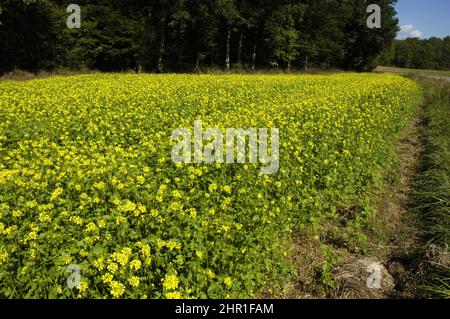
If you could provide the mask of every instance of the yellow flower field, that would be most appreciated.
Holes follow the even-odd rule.
[[[419,87],[412,81],[392,75],[346,74],[327,76],[264,75],[260,76],[164,75],[97,75],[45,78],[27,82],[0,82],[0,297],[101,298],[215,298],[254,297],[268,287],[281,286],[295,274],[289,257],[293,231],[302,227],[313,229],[324,219],[338,219],[342,208],[364,202],[364,192],[376,184],[391,157],[391,150],[397,136],[409,119],[420,95]],[[174,164],[171,159],[172,131],[181,127],[192,128],[195,120],[202,120],[205,127],[230,128],[278,128],[280,132],[280,168],[277,174],[262,175],[259,164]],[[80,285],[73,289],[67,287],[68,265],[78,265],[81,269]],[[352,236],[355,230],[364,227],[365,209],[348,221],[346,236]]]

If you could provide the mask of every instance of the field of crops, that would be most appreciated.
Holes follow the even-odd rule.
[[[410,117],[421,92],[414,82],[392,75],[341,74],[329,76],[298,76],[92,75],[53,78],[23,82],[0,82],[0,297],[158,298],[253,297],[270,287],[273,293],[295,274],[290,257],[293,232],[300,227],[317,228],[322,218],[337,219],[341,208],[364,201],[364,192],[376,183],[389,160],[389,155],[396,137]],[[172,131],[177,128],[193,128],[194,120],[202,120],[204,127],[225,128],[278,128],[280,133],[280,167],[276,174],[262,175],[259,164],[176,164],[171,161]],[[79,265],[81,269],[81,286],[72,290],[67,285],[68,265]],[[348,219],[349,237],[353,234],[352,227],[363,227],[365,211]]]

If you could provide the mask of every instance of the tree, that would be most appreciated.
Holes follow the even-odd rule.
[[[383,65],[400,67],[405,68],[425,69],[448,70],[450,69],[450,37],[442,39],[434,37],[426,39],[409,38],[404,40],[396,40],[391,46],[384,50],[379,59],[379,63]]]
[[[234,0],[216,0],[215,6],[216,10],[216,14],[223,34],[222,38],[224,41],[224,66],[226,70],[230,70],[231,56],[231,40],[232,32],[236,31],[236,27],[242,25],[243,22],[235,3]]]
[[[363,1],[354,1],[352,8],[352,13],[348,22],[345,28],[345,33],[348,37],[345,46],[345,59],[342,67],[358,71],[370,71],[376,67],[375,62],[377,57],[380,55],[384,48],[388,47],[394,40],[399,30],[398,25],[398,21],[394,7],[396,0],[381,0],[377,1],[369,0]],[[367,27],[367,14],[366,9],[371,3],[375,3],[380,6],[382,14],[381,29],[371,29]]]
[[[66,24],[68,2],[61,0],[0,0],[0,72],[5,72],[14,68],[21,68],[34,71],[62,67],[73,69],[98,69],[104,71],[121,71],[129,69],[163,72],[174,71],[190,71],[204,67],[223,66],[227,71],[233,67],[255,69],[259,67],[280,66],[289,70],[294,67],[340,68],[364,71],[372,68],[378,55],[390,47],[398,29],[393,0],[376,1],[382,8],[382,28],[373,30],[367,27],[367,6],[375,1],[327,0],[155,0],[77,0],[81,8],[81,29],[67,29]],[[392,47],[390,61],[402,59],[404,64],[437,67],[445,64],[437,61],[444,60],[448,68],[448,41],[438,40],[428,41],[423,50],[421,44],[406,43],[406,47]]]
[[[2,0],[0,4],[1,13],[0,18],[0,72],[8,71],[14,68],[19,68],[32,71],[37,71],[41,69],[51,69],[59,64],[59,56],[61,47],[59,46],[62,36],[62,27],[58,27],[56,9],[51,1],[43,0],[27,0],[8,1]]]

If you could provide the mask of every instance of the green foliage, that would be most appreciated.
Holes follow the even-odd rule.
[[[450,268],[448,262],[448,256],[450,244],[450,131],[450,85],[446,83],[423,81],[425,89],[425,101],[423,114],[424,128],[425,156],[423,166],[423,171],[419,177],[417,195],[418,202],[416,204],[423,222],[427,241],[440,248],[433,251],[439,251],[442,256],[437,256],[436,260],[431,260],[430,265],[431,270],[428,278],[427,289],[434,297],[441,297],[448,298],[450,294]]]
[[[323,284],[327,287],[333,289],[336,285],[332,271],[334,267],[339,261],[339,259],[328,247],[324,246],[322,250],[323,250],[323,254],[325,259],[325,262],[324,262],[319,270],[319,272],[322,284]]]
[[[345,207],[357,204],[364,206],[362,199],[375,182],[386,164],[386,156],[398,133],[408,121],[419,93],[418,87],[413,81],[392,75],[360,74],[339,74],[331,76],[252,76],[134,75],[97,74],[69,77],[56,77],[19,83],[11,81],[0,82],[0,296],[11,298],[120,298],[206,298],[225,298],[254,297],[269,286],[279,291],[294,273],[290,254],[295,230],[301,226],[314,230],[330,219],[338,221]],[[195,119],[200,119],[209,127],[226,128],[280,128],[280,171],[273,175],[261,175],[260,164],[175,164],[171,161],[172,131],[180,127],[191,128]],[[80,265],[82,287],[73,291],[66,286],[66,267],[71,264]],[[358,237],[352,231],[364,226],[365,211],[356,210],[344,217],[348,225],[348,237]],[[330,272],[337,259],[325,248],[325,263],[321,270],[322,281],[329,286],[333,285]]]
[[[42,69],[51,69],[62,63],[58,58],[61,53],[63,30],[63,25],[58,24],[57,10],[54,4],[50,1],[7,1],[3,0],[1,6],[3,9],[0,15],[0,72],[18,68],[26,70],[35,71]]]
[[[401,67],[401,68],[420,69],[445,70],[450,70],[450,36],[442,39],[438,38],[432,38],[423,40],[412,38],[404,40],[396,40],[393,45],[384,50],[379,59],[381,65]]]
[[[59,67],[74,69],[90,68],[106,71],[123,71],[128,69],[154,71],[188,71],[205,67],[227,67],[232,64],[244,68],[279,66],[283,68],[307,68],[311,67],[342,68],[361,71],[370,70],[374,59],[395,37],[397,22],[393,5],[396,1],[384,0],[377,1],[382,8],[383,28],[379,30],[369,30],[366,25],[367,14],[366,7],[374,1],[301,0],[214,0],[157,0],[153,1],[133,0],[125,2],[117,0],[80,0],[76,2],[81,8],[81,29],[70,30],[66,27],[67,3],[58,0],[14,1],[0,0],[0,72],[5,72],[18,68],[34,71]]]
[[[269,19],[267,26],[268,32],[270,35],[269,42],[273,47],[273,54],[275,58],[284,62],[290,70],[292,62],[299,56],[300,40],[300,31],[296,27],[300,21],[302,16],[302,11],[304,11],[304,6],[300,5],[285,5],[280,7],[280,9],[274,12]]]
[[[374,1],[364,1],[355,1],[355,5],[351,6],[351,16],[350,23],[345,28],[346,40],[345,67],[362,71],[372,71],[376,66],[375,61],[381,51],[390,45],[392,41],[396,36],[398,29],[398,20],[395,15],[394,5],[397,1],[389,0],[375,1],[380,6],[382,14],[381,28],[372,30],[367,28],[365,11],[368,5]]]

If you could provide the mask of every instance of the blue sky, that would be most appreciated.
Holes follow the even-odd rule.
[[[400,26],[403,26],[403,31],[399,33],[399,38],[414,37],[428,38],[433,36],[440,37],[450,36],[450,0],[399,0],[396,6],[400,22]]]

